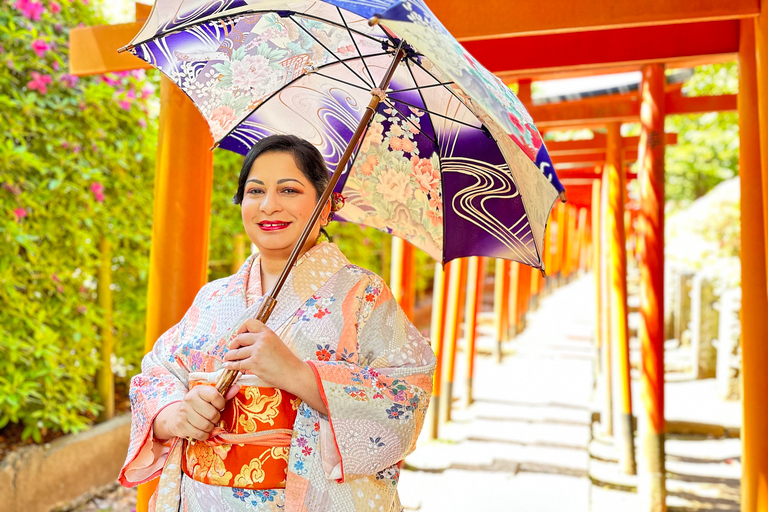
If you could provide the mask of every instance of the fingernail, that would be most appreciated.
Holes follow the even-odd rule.
[[[225,362],[223,364],[224,369],[225,368],[229,368],[230,364],[231,363]]]

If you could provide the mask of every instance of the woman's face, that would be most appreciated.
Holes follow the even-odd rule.
[[[245,185],[241,211],[245,230],[250,239],[258,248],[263,257],[287,259],[311,215],[317,201],[317,194],[314,187],[297,166],[291,153],[271,151],[261,155],[254,161]],[[329,203],[309,237],[301,253],[313,246],[318,236],[323,219],[327,218],[330,208]]]

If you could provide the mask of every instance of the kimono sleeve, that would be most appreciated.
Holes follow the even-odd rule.
[[[186,328],[191,316],[195,316],[201,299],[205,295],[206,285],[201,289],[190,308],[180,322],[164,333],[156,342],[152,350],[145,355],[141,364],[141,372],[131,379],[130,396],[132,415],[130,442],[127,457],[119,475],[119,481],[123,486],[131,487],[153,479],[159,476],[169,452],[169,446],[160,443],[154,439],[152,424],[159,412],[169,405],[182,400],[188,390],[188,371],[179,365],[173,355]]]
[[[329,412],[329,421],[338,454],[339,463],[334,471],[326,471],[327,476],[342,482],[377,473],[401,461],[414,449],[428,407],[432,389],[432,377],[435,366],[435,357],[428,342],[408,319],[382,280],[375,275],[370,282],[357,288],[359,311],[357,317],[357,356],[341,361],[309,361],[315,373],[321,396]]]

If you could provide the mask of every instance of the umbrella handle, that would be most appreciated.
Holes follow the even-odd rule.
[[[276,298],[300,255],[301,250],[309,237],[342,174],[345,167],[363,135],[379,104],[385,97],[384,93],[387,89],[397,67],[405,56],[403,46],[405,42],[401,41],[393,59],[379,86],[371,91],[371,100],[364,113],[344,153],[338,163],[336,169],[314,209],[308,221],[272,290],[265,297],[255,318],[265,324],[276,305]],[[216,384],[217,389],[223,396],[241,373],[238,370],[225,370]]]

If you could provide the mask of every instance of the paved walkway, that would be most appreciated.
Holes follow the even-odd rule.
[[[441,441],[430,441],[423,435],[415,452],[408,458],[400,483],[401,499],[406,509],[427,512],[467,511],[584,512],[640,512],[639,494],[592,485],[587,472],[618,473],[618,463],[588,457],[592,419],[590,402],[593,398],[593,334],[594,297],[592,276],[585,276],[551,293],[529,317],[526,330],[504,346],[504,361],[497,365],[491,356],[493,316],[488,303],[481,319],[473,406],[462,407],[464,395],[463,352],[457,357],[456,400],[453,421],[440,430]],[[704,426],[709,435],[669,435],[666,443],[669,511],[684,512],[703,510],[739,511],[740,439],[712,436],[714,425],[738,432],[741,410],[740,402],[725,402],[716,397],[713,380],[687,380],[671,374],[665,386],[667,419],[673,422],[688,422]],[[641,406],[635,389],[634,407]],[[633,389],[639,375],[633,370]]]
[[[590,438],[590,401],[592,390],[592,321],[593,293],[590,278],[582,278],[548,296],[537,311],[529,315],[528,327],[521,335],[506,344],[504,361],[497,365],[489,354],[492,343],[492,313],[482,314],[475,381],[474,404],[468,408],[456,408],[453,419],[440,433],[441,441],[430,442],[423,435],[417,450],[406,461],[408,469],[403,472],[400,483],[401,497],[406,510],[435,511],[554,511],[585,512],[589,510],[591,487],[587,474],[589,460],[587,449]],[[454,391],[460,405],[465,391],[461,384]],[[465,378],[460,372],[454,382],[463,383]]]

